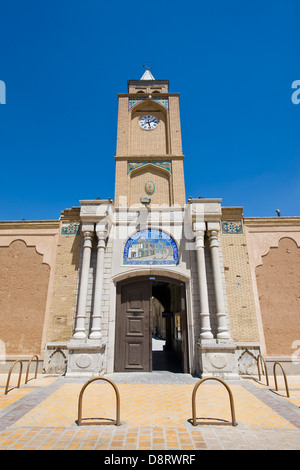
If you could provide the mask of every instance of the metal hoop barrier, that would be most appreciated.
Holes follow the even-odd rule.
[[[237,422],[236,421],[234,404],[233,395],[230,388],[229,387],[224,381],[219,378],[215,377],[207,377],[202,379],[198,382],[196,384],[194,387],[192,395],[192,421],[193,426],[197,426],[196,409],[196,393],[198,389],[198,388],[204,381],[209,380],[215,380],[219,382],[224,385],[228,392],[230,403],[231,412],[232,426],[237,426]],[[230,424],[228,423],[223,423],[226,424]]]
[[[111,384],[114,389],[116,396],[116,420],[108,421],[104,421],[98,424],[106,425],[116,424],[114,425],[119,426],[121,425],[120,418],[120,396],[119,391],[115,383],[109,379],[102,377],[96,377],[91,379],[87,382],[85,384],[82,388],[79,395],[78,406],[78,420],[77,422],[78,426],[82,425],[82,402],[83,394],[88,385],[93,382],[97,380],[102,380],[107,382]],[[96,424],[94,423],[85,423],[88,424]]]
[[[257,357],[257,365],[258,369],[259,381],[261,381],[261,375],[260,368],[259,364],[260,360],[261,359],[264,365],[265,372],[266,378],[266,384],[269,385],[269,381],[267,369],[266,363],[262,355],[260,353]]]
[[[6,395],[8,393],[8,389],[11,376],[14,366],[18,363],[20,364],[19,375],[17,388],[21,387],[20,386],[22,371],[23,366],[22,361],[18,360],[14,362],[9,371],[9,372],[8,376],[5,390],[4,394]]]
[[[36,363],[35,374],[34,378],[35,380],[37,376],[38,366],[38,357],[37,355],[33,355],[30,360],[27,367],[26,375],[25,380],[25,384],[27,384],[28,380],[29,371],[31,363],[33,359],[36,359]]]
[[[282,371],[284,377],[285,385],[287,396],[288,397],[290,397],[287,380],[287,378],[283,368],[280,362],[275,362],[273,366],[273,372],[275,384],[275,388],[277,392],[278,390],[277,379],[275,371],[276,369],[276,365],[279,365]]]

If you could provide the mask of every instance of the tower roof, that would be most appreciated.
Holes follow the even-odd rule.
[[[155,79],[149,69],[150,68],[146,68],[146,70],[143,75],[140,79],[141,80],[155,80]]]
[[[131,90],[132,93],[136,93],[138,89],[143,88],[149,85],[151,89],[152,88],[157,86],[160,87],[164,86],[164,92],[168,94],[169,81],[167,80],[156,80],[152,74],[150,70],[150,67],[148,62],[148,65],[146,65],[142,66],[146,69],[142,76],[139,80],[128,80],[127,83],[128,89],[128,93]]]

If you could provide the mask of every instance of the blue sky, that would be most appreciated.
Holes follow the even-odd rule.
[[[150,61],[155,79],[170,79],[170,91],[181,93],[180,103],[186,189],[186,196],[221,197],[223,206],[244,206],[244,216],[276,216],[275,209],[281,209],[281,216],[300,216],[300,105],[292,104],[292,81],[300,80],[299,53],[300,35],[299,31],[300,5],[299,0],[220,0],[210,1],[194,0],[104,1],[52,0],[12,0],[2,3],[0,15],[0,79],[6,83],[6,104],[0,106],[0,155],[1,161],[0,220],[33,220],[58,219],[62,209],[80,205],[79,200],[114,197],[114,185],[117,119],[117,93],[127,93],[127,79],[140,79],[144,71],[143,64]]]

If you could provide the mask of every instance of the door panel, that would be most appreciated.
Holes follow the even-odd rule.
[[[151,314],[150,310],[151,296],[151,283],[148,281],[137,281],[118,285],[118,290],[116,324],[116,341],[115,370],[120,372],[127,371],[152,371],[152,357],[150,344],[151,338]]]
[[[183,370],[184,374],[189,372],[188,353],[188,344],[187,339],[188,335],[187,330],[187,321],[186,306],[185,287],[182,283],[180,287],[181,310],[181,314],[182,336],[182,360]]]
[[[144,356],[143,351],[144,347],[143,342],[137,343],[139,342],[129,342],[129,340],[126,344],[125,363],[125,369],[140,370],[145,370],[144,367],[144,360],[143,362]]]

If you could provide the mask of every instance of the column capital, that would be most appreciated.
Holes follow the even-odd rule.
[[[98,232],[107,232],[109,224],[107,223],[108,222],[103,220],[96,223],[95,227],[95,231]]]
[[[92,238],[94,236],[94,232],[92,231],[84,231],[83,233],[84,239]]]
[[[208,232],[212,232],[216,231],[219,232],[220,230],[220,225],[219,221],[217,222],[208,222],[207,225],[207,230]]]
[[[81,229],[83,233],[90,232],[94,232],[95,228],[94,223],[83,223]]]
[[[196,232],[206,231],[206,223],[204,222],[194,222],[193,225],[193,231]]]
[[[96,233],[98,240],[106,240],[106,239],[108,235],[108,231],[106,230],[96,230]]]
[[[220,227],[219,223],[211,223],[209,228],[208,229],[208,235],[210,243],[210,246],[211,248],[220,246],[219,245],[219,241],[218,236],[220,231]]]
[[[107,231],[97,231],[96,233],[98,240],[97,248],[101,248],[105,249],[106,245],[106,240],[108,235]]]
[[[90,231],[84,231],[83,234],[84,239],[84,243],[83,247],[86,248],[92,248],[92,243],[94,232]]]

